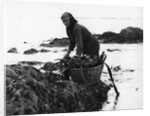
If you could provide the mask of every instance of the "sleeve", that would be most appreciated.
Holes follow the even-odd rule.
[[[81,55],[83,52],[83,40],[81,30],[80,28],[79,28],[75,30],[75,39],[77,47],[76,55]]]
[[[66,32],[69,38],[69,42],[70,41],[68,49],[71,51],[73,51],[75,47],[75,40],[74,42],[71,36],[70,37],[69,31],[70,30],[66,29]]]
[[[71,40],[70,40],[69,49],[70,51],[73,51],[75,47],[75,42]],[[69,38],[70,39],[70,38]]]

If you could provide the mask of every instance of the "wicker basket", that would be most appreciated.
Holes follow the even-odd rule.
[[[95,67],[89,68],[76,68],[70,69],[70,75],[73,81],[79,83],[90,83],[94,81],[99,81],[100,79],[103,68],[103,65],[105,64],[101,64],[101,65]]]

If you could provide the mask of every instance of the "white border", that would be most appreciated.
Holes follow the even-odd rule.
[[[150,68],[149,69],[150,59],[150,47],[149,49],[150,43],[150,27],[149,29],[150,23],[150,17],[149,13],[150,9],[150,5],[148,1],[149,0],[43,0],[43,2],[47,2],[64,3],[69,3],[86,4],[90,4],[103,5],[128,6],[137,6],[144,7],[144,29],[144,56],[143,60],[144,64],[144,74],[143,78],[144,84],[143,83],[144,87],[144,109],[142,110],[130,110],[110,111],[98,112],[82,113],[78,113],[60,114],[50,114],[53,115],[70,115],[74,116],[85,115],[91,116],[90,115],[98,116],[100,115],[111,116],[128,116],[126,115],[133,116],[133,115],[140,116],[145,116],[148,114],[150,114],[149,112],[150,106],[149,108],[150,98],[150,80],[150,76],[149,72]],[[0,63],[3,62],[3,53],[1,48],[0,51]],[[3,74],[1,71],[3,71],[3,69],[1,70],[0,71],[0,78],[4,77],[3,76]],[[0,48],[3,46],[2,41],[1,39],[0,42]],[[2,84],[0,84],[2,88],[2,86],[4,81],[1,79],[0,79],[0,80]],[[42,1],[40,0],[29,0],[32,1]],[[1,95],[0,98],[2,97],[2,94],[0,94]],[[0,102],[0,103],[4,103],[2,102]],[[1,104],[0,104],[1,106],[3,105]],[[18,0],[20,1],[22,0]]]
[[[4,22],[4,16],[3,18],[4,10],[2,4],[3,4],[3,0],[0,0],[1,7],[0,8],[0,14],[1,12],[0,16],[2,17],[0,17],[2,20],[1,21],[3,22],[0,22],[0,31],[2,28],[2,32],[0,32],[1,33],[3,34],[0,34],[0,115],[4,115],[4,73],[3,60],[4,62],[3,55],[3,50],[4,46],[3,39],[4,34],[3,36],[4,30],[3,29],[4,25],[3,20]]]

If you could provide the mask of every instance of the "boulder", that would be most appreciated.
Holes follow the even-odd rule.
[[[101,37],[96,37],[103,43],[117,43],[118,37],[119,39],[119,34],[118,34],[114,32],[108,31],[109,32],[105,32],[101,35],[99,36]]]
[[[119,32],[121,33],[117,33],[109,31],[105,32],[102,34],[93,34],[93,38],[94,37],[101,43],[142,43],[143,41],[143,30],[137,27],[128,27],[123,29]]]
[[[15,48],[10,48],[12,49],[8,50],[8,53],[18,53],[17,49]]]
[[[138,43],[143,42],[143,30],[139,28],[135,27],[128,27],[126,28],[121,30],[120,34],[120,38],[124,41],[122,42],[129,43]]]
[[[39,52],[39,51],[33,48],[30,49],[25,51],[24,50],[24,54],[34,54]]]

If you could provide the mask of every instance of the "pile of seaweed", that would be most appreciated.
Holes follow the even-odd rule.
[[[98,82],[92,84],[86,85],[88,84],[80,84],[76,83],[71,80],[65,80],[65,79],[64,75],[58,74],[54,72],[53,71],[50,75],[50,71],[46,71],[46,69],[44,72],[31,66],[25,66],[18,64],[16,65],[7,65],[5,66],[6,74],[6,114],[9,115],[13,115],[34,114],[39,114],[58,113],[77,112],[98,111],[102,108],[103,104],[107,99],[107,94],[110,88],[110,87],[106,85],[106,84],[99,80]]]

